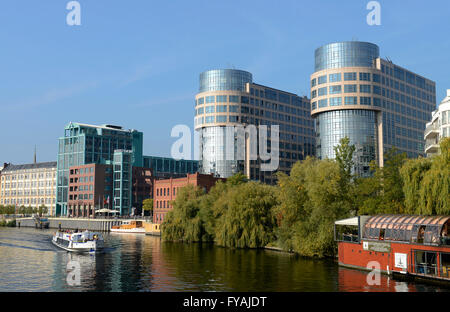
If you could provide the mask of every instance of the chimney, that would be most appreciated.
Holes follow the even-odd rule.
[[[35,144],[34,155],[34,164],[36,164],[36,146]]]

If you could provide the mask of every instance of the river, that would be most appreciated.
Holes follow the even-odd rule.
[[[160,238],[142,235],[105,233],[105,252],[96,255],[70,253],[58,248],[51,243],[52,230],[40,230],[32,228],[0,228],[0,292],[16,291],[21,292],[35,291],[50,292],[90,291],[113,292],[166,291],[240,291],[325,292],[370,291],[414,292],[419,291],[449,291],[447,289],[421,284],[396,281],[382,274],[380,285],[371,286],[367,284],[367,273],[339,267],[334,261],[306,259],[295,255],[265,250],[235,250],[209,245],[161,242]]]

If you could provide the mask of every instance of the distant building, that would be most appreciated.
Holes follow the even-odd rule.
[[[190,173],[190,174],[198,172],[198,160],[187,160],[181,159],[177,160],[172,158],[155,156],[143,156],[143,168],[150,168],[153,170],[153,174],[155,178],[166,178],[180,176],[180,177]]]
[[[205,174],[211,173],[223,178],[227,178],[238,172],[245,174],[249,179],[271,184],[275,183],[276,179],[275,172],[279,171],[288,173],[295,162],[315,153],[314,144],[314,124],[310,114],[311,110],[309,99],[295,94],[259,84],[253,82],[252,74],[246,71],[233,69],[218,69],[206,71],[200,74],[199,91],[195,98],[195,129],[199,135],[199,172]],[[278,167],[273,171],[264,171],[263,164],[269,161],[260,152],[260,142],[263,150],[270,154],[272,150],[270,134],[273,126],[279,126],[279,156],[276,163]],[[250,129],[262,126],[267,126],[267,143],[260,139],[261,131],[252,138]],[[248,131],[245,138],[237,132],[244,126]],[[250,152],[254,142],[256,146],[257,157],[252,156]]]
[[[428,157],[435,155],[440,153],[440,149],[439,142],[441,138],[450,137],[450,89],[447,89],[447,94],[440,104],[436,110],[432,112],[432,117],[431,121],[427,123],[424,135],[425,141],[426,139],[425,151]]]
[[[47,207],[49,215],[54,215],[56,204],[55,189],[56,191],[56,162],[43,162],[37,163],[19,165],[5,164],[1,172],[0,195],[0,205],[13,205],[17,207],[23,206],[28,207],[38,208],[43,205]]]
[[[424,156],[424,145],[423,132],[430,113],[434,110],[436,105],[435,82],[392,63],[391,61],[380,58],[378,45],[367,42],[348,41],[327,44],[315,50],[315,69],[311,77],[311,113],[315,120],[317,158],[335,159],[334,149],[342,138],[347,137],[356,148],[354,157],[355,173],[361,176],[370,175],[370,162],[374,160],[383,167],[384,152],[393,147],[411,157]]]
[[[65,128],[64,136],[59,138],[57,182],[57,198],[56,215],[68,215],[69,173],[69,169],[74,166],[80,166],[88,164],[113,164],[114,157],[121,158],[120,154],[116,156],[116,151],[131,151],[131,158],[127,165],[142,167],[143,156],[142,158],[143,133],[136,130],[124,130],[121,126],[109,125],[98,126],[73,122],[70,122]],[[122,198],[119,193],[118,198]],[[127,207],[131,206],[130,202]]]
[[[124,130],[121,126],[107,125],[98,126],[71,122],[65,128],[65,135],[59,139],[57,193],[57,215],[72,215],[77,211],[85,216],[90,215],[95,215],[95,211],[104,207],[103,195],[108,199],[108,207],[121,215],[129,215],[133,213],[139,213],[144,199],[152,197],[153,185],[153,178],[165,178],[197,172],[198,161],[188,160],[177,160],[170,158],[150,156],[143,156],[143,133],[135,130]],[[84,177],[77,176],[89,165],[95,164],[104,166],[88,166],[94,170],[91,183],[86,185],[79,182],[80,177],[84,184]],[[68,196],[72,194],[72,200]]]
[[[207,193],[216,182],[220,180],[225,181],[225,179],[216,177],[212,174],[204,174],[197,173],[193,174],[187,174],[187,176],[180,178],[173,178],[154,181],[153,202],[153,222],[157,224],[162,223],[167,212],[173,208],[170,202],[174,200],[178,193],[179,189],[190,184],[195,186],[202,187]]]

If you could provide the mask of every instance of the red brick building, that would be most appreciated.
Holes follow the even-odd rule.
[[[69,172],[68,195],[68,207],[69,215],[76,216],[85,217],[89,216],[94,217],[96,209],[108,208],[112,202],[112,169],[110,165],[96,164],[89,164],[87,165],[77,166],[71,167]]]
[[[142,201],[149,198],[153,198],[153,174],[152,169],[148,168],[138,167],[132,167],[132,207],[137,208],[136,214],[142,214]]]
[[[185,177],[179,178],[174,178],[159,180],[154,181],[153,199],[154,197],[153,206],[153,223],[161,224],[164,220],[165,214],[174,207],[169,203],[175,199],[179,189],[189,184],[190,184],[204,188],[207,193],[215,183],[219,180],[225,181],[226,179],[213,177],[213,173],[209,175],[205,174],[196,173],[194,174],[189,174]]]
[[[69,173],[68,194],[68,207],[69,215],[76,217],[95,217],[95,210],[104,209],[114,209],[113,192],[113,171],[112,165],[102,164],[89,164],[85,165],[70,167]],[[142,200],[153,197],[153,181],[152,170],[149,168],[133,167],[132,172],[132,207],[137,209],[136,213],[141,214]]]

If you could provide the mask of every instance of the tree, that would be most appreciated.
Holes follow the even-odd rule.
[[[142,207],[145,213],[145,211],[148,211],[150,215],[151,217],[153,213],[153,200],[152,198],[148,198],[148,199],[143,200]]]
[[[315,256],[322,257],[335,254],[336,250],[333,234],[333,225],[335,220],[348,217],[354,208],[353,201],[345,194],[341,193],[344,172],[335,160],[319,160],[313,157],[307,157],[304,161],[295,163],[291,170],[290,176],[279,174],[279,204],[274,208],[278,220],[277,243],[280,247],[293,250],[304,256]]]
[[[440,143],[441,154],[430,158],[425,159],[421,158],[407,161],[400,171],[404,182],[403,188],[405,196],[405,205],[408,213],[412,213],[429,215],[442,214],[450,214],[450,138],[444,138]]]
[[[188,185],[179,189],[175,200],[172,203],[173,209],[167,213],[164,221],[161,225],[161,235],[163,240],[176,241],[194,242],[209,241],[210,239],[205,230],[203,222],[198,215],[199,209],[199,201],[204,193],[203,189],[192,185]]]
[[[349,184],[352,177],[352,172],[354,165],[353,157],[355,150],[355,146],[350,144],[350,141],[348,137],[345,137],[340,140],[340,144],[334,147],[336,157],[336,161],[338,164],[341,171],[342,180],[345,184],[344,186]]]
[[[40,217],[44,214],[46,214],[48,212],[48,208],[43,204],[38,208],[37,213],[38,213]]]
[[[215,242],[219,245],[227,247],[240,248],[257,248],[264,247],[275,239],[274,232],[274,228],[276,224],[272,209],[277,202],[277,198],[274,186],[265,185],[258,182],[239,183],[233,185],[233,178],[228,189],[214,204],[212,208],[214,216],[217,220],[215,228]]]
[[[386,153],[386,158],[384,163],[384,167],[379,167],[372,161],[371,168],[374,176],[364,179],[360,179],[357,184],[357,189],[356,193],[361,203],[359,214],[399,214],[404,213],[405,209],[404,204],[403,181],[400,171],[406,159],[406,153],[399,153],[394,147]]]

